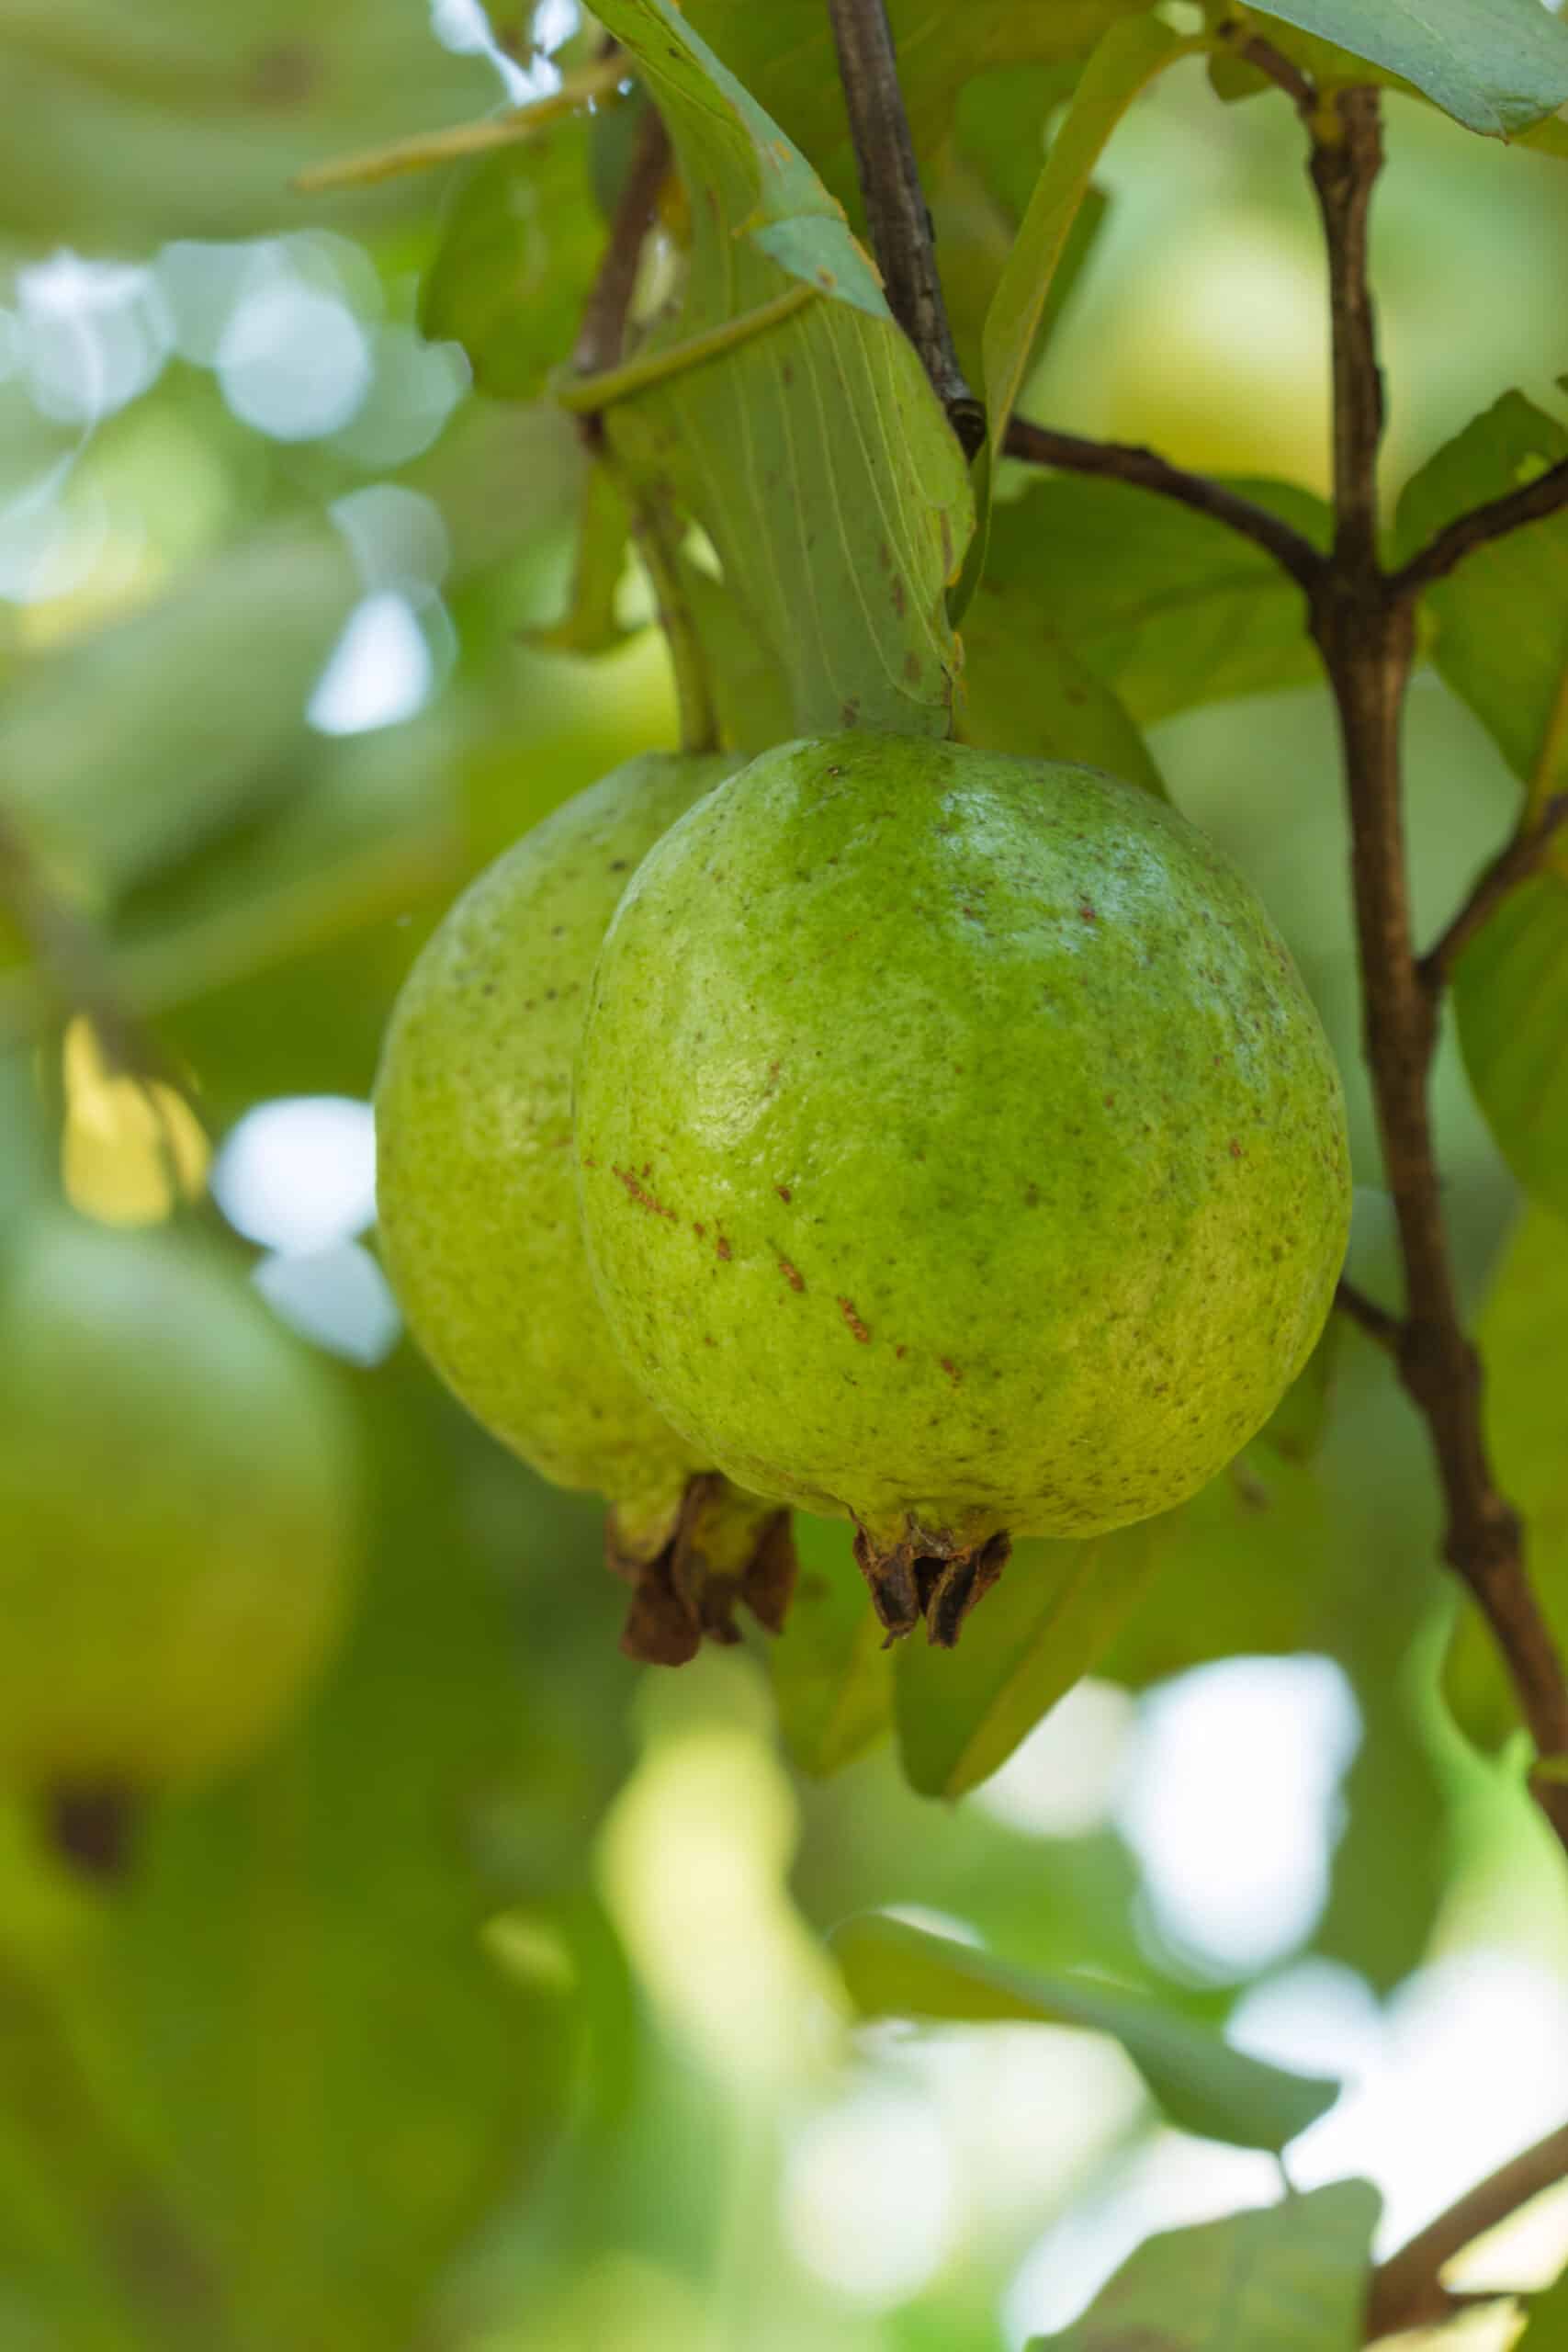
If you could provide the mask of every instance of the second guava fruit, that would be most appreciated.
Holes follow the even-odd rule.
[[[858,1554],[890,1634],[925,1619],[932,1640],[950,1643],[1016,1534],[1089,1535],[1174,1507],[1222,1468],[1259,1428],[1307,1357],[1327,1316],[1347,1239],[1350,1190],[1342,1090],[1329,1046],[1287,951],[1248,884],[1212,843],[1160,800],[1097,772],[917,741],[855,734],[772,750],[675,825],[642,865],[604,941],[578,1058],[577,1170],[590,1259],[616,1340],[647,1390],[690,1444],[750,1489],[858,1522]]]
[[[359,1482],[355,1433],[336,1384],[271,1314],[239,1272],[203,1240],[160,1230],[126,1235],[56,1212],[19,1233],[0,1279],[0,1781],[58,1804],[105,1796],[119,1799],[201,1783],[247,1755],[279,1722],[328,1652],[345,1619],[358,1553]]]
[[[388,1029],[376,1091],[379,1234],[388,1270],[415,1338],[453,1392],[489,1430],[552,1483],[598,1491],[611,1502],[609,1559],[637,1588],[626,1643],[634,1654],[671,1664],[693,1654],[703,1633],[727,1639],[737,1596],[775,1625],[787,1598],[790,1557],[784,1517],[729,1490],[702,1450],[675,1434],[622,1362],[592,1285],[581,1242],[572,1170],[570,1078],[594,957],[626,883],[662,832],[737,766],[728,756],[649,753],[632,759],[558,808],[478,876],[426,944],[403,986]]]

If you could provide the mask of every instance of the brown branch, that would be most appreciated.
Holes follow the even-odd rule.
[[[870,240],[893,316],[908,336],[967,456],[973,457],[986,438],[984,408],[971,391],[956,358],[935,259],[931,217],[923,196],[884,0],[828,0]]]
[[[51,888],[20,826],[0,807],[0,908],[7,908],[33,954],[42,977],[66,1013],[82,1012],[91,1023],[111,1069],[144,1082],[155,1080],[179,1089],[179,1081],[158,1046],[123,1000],[107,951],[95,928]]]
[[[637,131],[627,175],[617,201],[606,249],[585,304],[572,355],[572,368],[581,375],[594,375],[616,367],[623,356],[627,321],[644,245],[671,161],[668,131],[659,109],[649,101]],[[594,420],[585,420],[585,434]]]
[[[1461,907],[1432,946],[1419,959],[1418,970],[1423,984],[1432,995],[1440,991],[1461,954],[1513,889],[1537,871],[1568,820],[1567,791],[1549,800],[1535,818],[1527,820],[1499,854],[1485,867]]]
[[[1301,117],[1311,126],[1319,103],[1319,94],[1314,84],[1295,63],[1267,40],[1251,32],[1240,20],[1231,20],[1218,27],[1218,35],[1239,59],[1253,65],[1289,96]]]
[[[1377,459],[1383,415],[1375,321],[1367,272],[1367,220],[1382,154],[1377,92],[1358,88],[1337,94],[1331,115],[1316,121],[1311,167],[1326,241],[1332,307],[1336,537],[1312,601],[1312,626],[1333,687],[1341,736],[1350,817],[1353,880],[1367,1059],[1371,1075],[1386,1176],[1398,1223],[1407,1295],[1397,1355],[1401,1380],[1427,1423],[1446,1508],[1444,1555],[1483,1610],[1507,1668],[1522,1715],[1544,1765],[1534,1793],[1568,1847],[1568,1781],[1550,1769],[1568,1755],[1568,1679],[1526,1573],[1521,1523],[1495,1485],[1483,1434],[1480,1363],[1461,1324],[1439,1192],[1427,1086],[1437,1031],[1436,1001],[1414,951],[1402,798],[1401,720],[1415,653],[1414,601],[1383,573],[1378,560]]]
[[[1348,1281],[1342,1278],[1337,1286],[1335,1306],[1381,1348],[1396,1357],[1403,1340],[1404,1327],[1400,1318],[1372,1300]]]
[[[1544,2191],[1568,2177],[1568,2123],[1514,2157],[1471,2190],[1379,2267],[1373,2276],[1366,2315],[1367,2341],[1439,2322],[1450,2314],[1461,2299],[1443,2288],[1439,2273],[1457,2254]]]
[[[1566,458],[1524,486],[1461,514],[1439,530],[1429,543],[1389,579],[1389,591],[1395,597],[1413,599],[1448,574],[1477,549],[1524,526],[1568,508],[1568,461]]]
[[[620,477],[601,412],[597,407],[577,413],[578,435],[591,459],[606,467],[624,496],[630,514],[632,537],[655,594],[659,620],[668,647],[679,713],[682,748],[694,753],[716,749],[718,738],[716,712],[703,651],[679,570],[679,532],[665,506],[654,494]],[[616,369],[623,359],[629,315],[645,244],[673,157],[667,128],[657,107],[648,102],[600,267],[586,300],[572,355],[572,368],[580,376],[596,379]]]
[[[1041,465],[1118,481],[1179,503],[1231,529],[1268,552],[1304,590],[1314,591],[1325,569],[1325,559],[1300,531],[1264,507],[1209,478],[1181,469],[1145,447],[1099,441],[1039,426],[1015,417],[1010,421],[1004,446],[1007,455]]]

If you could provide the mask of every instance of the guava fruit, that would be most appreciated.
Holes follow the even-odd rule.
[[[931,1640],[948,1644],[1018,1535],[1085,1536],[1164,1510],[1200,1488],[1254,1434],[1307,1358],[1328,1312],[1347,1237],[1350,1192],[1342,1091],[1330,1049],[1288,953],[1247,884],[1213,844],[1159,799],[1097,772],[931,742],[854,734],[771,750],[671,828],[623,898],[598,963],[576,1071],[577,1170],[589,1258],[616,1341],[672,1427],[747,1488],[857,1522],[859,1555],[890,1636],[925,1617]]]
[[[353,1428],[336,1386],[207,1239],[162,1230],[118,1233],[54,1211],[17,1234],[0,1272],[0,1782],[53,1802],[80,1825],[100,1808],[107,1823],[124,1798],[205,1782],[254,1749],[283,1717],[324,1657],[344,1621],[357,1559],[358,1473]]]
[[[415,1339],[453,1393],[491,1433],[553,1484],[598,1491],[611,1501],[607,1557],[637,1588],[624,1645],[635,1655],[673,1664],[692,1655],[703,1634],[733,1640],[733,1603],[742,1598],[767,1625],[781,1623],[791,1575],[786,1515],[733,1493],[705,1453],[670,1429],[623,1363],[597,1301],[583,1254],[571,1163],[570,1075],[594,958],[627,879],[667,827],[736,767],[730,757],[650,753],[627,762],[556,811],[487,867],[452,908],[411,969],[389,1024],[376,1090],[379,1230],[384,1260]]]

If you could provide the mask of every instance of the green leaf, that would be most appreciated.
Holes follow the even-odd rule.
[[[1030,599],[995,598],[982,620],[973,615],[965,638],[965,702],[956,731],[959,740],[984,749],[1099,767],[1165,797],[1165,785],[1147,745],[1117,696],[1069,647],[1058,640]]]
[[[781,1730],[790,1758],[799,1770],[814,1777],[828,1777],[858,1756],[886,1731],[892,1713],[892,1660],[852,1550],[852,1532],[845,1522],[820,1520],[800,1513],[794,1521],[800,1576],[784,1631],[769,1647],[769,1662]]]
[[[484,1948],[483,1923],[519,1891],[515,1862],[503,1882],[487,1849],[501,1828],[518,1846],[530,1805],[545,1811],[550,1797],[547,1678],[533,1688],[516,1634],[514,1601],[463,1524],[481,1483],[463,1432],[412,1362],[377,1380],[378,1520],[359,1619],[345,1656],[292,1733],[230,1786],[159,1815],[140,1872],[122,1898],[104,1970],[128,2063],[140,2070],[200,2233],[220,2256],[225,2292],[260,2342],[372,2352],[409,2339],[442,2262],[556,2139],[570,2092],[579,2021],[570,1992],[520,1986]],[[580,1851],[588,1791],[556,1800]],[[591,1529],[572,1545],[553,1567],[586,1574]],[[410,1691],[417,1691],[417,1736],[411,1735]]]
[[[1138,93],[1168,65],[1205,47],[1202,39],[1179,39],[1151,15],[1116,21],[1105,31],[1078,81],[1040,175],[988,311],[983,336],[984,387],[993,458],[998,455],[1026,375],[1055,274],[1095,166],[1115,126]]]
[[[41,659],[13,684],[0,722],[0,764],[8,803],[70,889],[93,900],[110,899],[225,831],[236,820],[288,795],[301,752],[311,742],[305,706],[357,593],[353,560],[336,535],[295,527],[272,530],[185,574],[161,601]]]
[[[1553,2286],[1540,2297],[1532,2297],[1529,2305],[1529,2324],[1523,2339],[1530,2352],[1568,2352],[1568,2271]]]
[[[866,2018],[896,2016],[970,2022],[1030,2021],[1104,2032],[1120,2042],[1169,2120],[1180,2129],[1235,2144],[1278,2151],[1329,2109],[1340,2086],[1328,2079],[1294,2075],[1235,2051],[1217,2037],[1145,1999],[1088,1976],[1038,1973],[1014,1968],[974,1949],[884,1915],[865,1914],[843,1922],[830,1938],[832,1951],[858,2010]]]
[[[1559,1645],[1568,1645],[1568,1227],[1542,1208],[1532,1207],[1517,1224],[1483,1311],[1477,1335],[1485,1374],[1485,1426],[1498,1484],[1526,1521],[1527,1565],[1539,1599]],[[1517,1727],[1517,1710],[1493,1641],[1473,1603],[1465,1599],[1445,1670],[1445,1690],[1456,1717],[1466,1730],[1484,1743],[1501,1739]]]
[[[1509,138],[1552,112],[1568,98],[1568,28],[1536,0],[1274,0],[1268,9],[1248,10],[1266,23],[1271,17],[1330,42],[1411,83],[1438,106],[1476,132]]]
[[[682,556],[680,571],[698,636],[724,740],[738,749],[753,754],[790,738],[795,729],[788,678],[750,621],[746,609],[712,573]]]
[[[1332,1314],[1308,1362],[1255,1441],[1288,1462],[1306,1464],[1315,1456],[1327,1427],[1345,1329],[1343,1317]]]
[[[1450,687],[1473,709],[1538,802],[1568,782],[1568,731],[1562,705],[1568,687],[1568,513],[1561,513],[1480,547],[1451,574],[1428,590],[1424,604],[1433,624],[1430,656]],[[1411,556],[1443,526],[1474,506],[1521,487],[1568,454],[1568,428],[1512,390],[1478,416],[1412,478],[1398,503],[1397,546],[1401,559]]]
[[[1522,1186],[1549,1205],[1568,1214],[1568,1080],[1557,1045],[1568,993],[1568,869],[1559,850],[1546,869],[1513,891],[1462,955],[1454,972],[1454,1008],[1467,1074],[1496,1141]],[[1487,544],[1427,592],[1432,658],[1450,687],[1475,711],[1526,787],[1526,820],[1568,786],[1568,514],[1562,513]],[[1399,551],[1407,557],[1455,517],[1533,479],[1568,455],[1568,430],[1517,392],[1509,392],[1463,429],[1408,484],[1398,509]]]
[[[1322,1491],[1309,1471],[1288,1460],[1265,1454],[1256,1443],[1196,1497],[1158,1521],[1158,1574],[1100,1662],[1103,1673],[1133,1688],[1221,1657],[1240,1655],[1283,1655],[1332,1644],[1337,1616],[1346,1602],[1334,1575],[1337,1533]]]
[[[1017,1547],[998,1583],[966,1624],[962,1643],[949,1653],[915,1639],[901,1645],[897,1666],[897,1722],[901,1758],[910,1784],[923,1795],[956,1798],[995,1772],[1055,1703],[1093,1667],[1142,1598],[1157,1563],[1160,1521],[1155,1520],[1100,1539],[1023,1543]]]
[[[1017,500],[993,506],[986,577],[965,619],[964,645],[978,679],[986,675],[991,639],[1011,646],[1039,615],[1041,632],[1060,639],[1115,695],[1138,728],[1199,704],[1294,687],[1318,675],[1300,592],[1263,553],[1219,524],[1175,503],[1112,481],[1055,474],[1036,482]],[[1245,481],[1234,484],[1321,542],[1326,531],[1325,509],[1312,494],[1283,484]]]
[[[634,55],[668,122],[690,188],[701,189],[682,311],[637,356],[671,352],[695,336],[726,330],[775,300],[792,281],[817,288],[819,299],[702,366],[685,368],[606,410],[607,431],[635,479],[669,484],[712,539],[728,593],[789,684],[794,729],[816,734],[855,724],[909,733],[946,733],[957,657],[944,603],[974,523],[964,455],[840,209],[805,160],[665,0],[606,0],[598,16]]]
[[[193,10],[188,0],[8,0],[0,27],[0,143],[8,161],[0,214],[8,233],[52,249],[67,243],[93,252],[149,253],[164,239],[221,239],[305,226],[302,205],[288,183],[304,166],[482,113],[495,102],[494,74],[482,59],[445,49],[433,35],[428,0],[316,0],[309,9],[265,0],[229,0],[220,8]],[[408,191],[397,187],[312,207],[312,216],[362,229],[408,207]]]
[[[1479,1104],[1516,1178],[1534,1199],[1568,1218],[1568,1066],[1562,1048],[1568,1017],[1568,876],[1555,864],[1514,888],[1460,958],[1453,978],[1454,1005],[1464,1063]]]
[[[445,218],[441,241],[421,289],[421,327],[429,339],[456,339],[468,355],[476,385],[490,395],[521,401],[536,400],[570,347],[604,242],[604,227],[590,182],[587,121],[575,121],[484,160],[461,175]]]
[[[1089,50],[1109,23],[1145,8],[1148,0],[1052,0],[1049,6],[1022,5],[1017,0],[892,0],[888,13],[897,51],[900,83],[918,159],[925,165],[939,154],[947,140],[960,95],[971,78],[988,69],[1015,68],[1078,57]],[[765,9],[751,0],[686,0],[685,17],[808,158],[828,187],[858,217],[858,187],[828,12],[818,0],[769,0]]]
[[[1285,2199],[1275,2206],[1150,2238],[1122,2266],[1081,2320],[1059,2334],[1034,2339],[1028,2352],[1355,2352],[1362,2341],[1362,2312],[1371,2270],[1371,2244],[1382,2205],[1378,2190],[1364,2181],[1348,2180]]]

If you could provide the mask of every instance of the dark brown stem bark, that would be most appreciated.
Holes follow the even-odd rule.
[[[1389,1354],[1398,1356],[1404,1328],[1401,1318],[1377,1304],[1348,1281],[1342,1278],[1336,1288],[1336,1307]]]
[[[572,356],[572,366],[579,374],[595,375],[616,366],[623,357],[626,323],[644,245],[672,158],[663,118],[650,102],[647,102],[626,179],[616,207],[605,252],[584,308]],[[590,416],[581,428],[586,432],[597,426],[598,419]]]
[[[870,240],[892,314],[909,338],[967,456],[974,456],[986,437],[985,411],[965,381],[954,351],[935,259],[932,232],[897,72],[894,44],[883,0],[828,0]]]
[[[1444,2290],[1439,2272],[1461,2250],[1568,2176],[1568,2123],[1509,2161],[1471,2190],[1387,2260],[1374,2272],[1366,2317],[1367,2340],[1440,2323],[1463,2300]]]
[[[1353,879],[1367,1056],[1404,1263],[1407,1304],[1396,1347],[1401,1379],[1428,1425],[1446,1509],[1445,1555],[1485,1614],[1508,1668],[1521,1712],[1544,1766],[1534,1792],[1564,1845],[1568,1847],[1568,1782],[1553,1774],[1568,1753],[1568,1679],[1526,1572],[1521,1523],[1495,1484],[1483,1433],[1480,1363],[1461,1319],[1440,1198],[1427,1084],[1437,1035],[1437,1002],[1414,950],[1402,799],[1400,723],[1415,652],[1415,598],[1382,571],[1378,560],[1377,460],[1384,412],[1367,261],[1368,216],[1382,154],[1378,94],[1366,88],[1340,93],[1331,119],[1318,123],[1311,164],[1328,253],[1333,329],[1335,546],[1313,598],[1312,623],[1337,702],[1350,813]]]
[[[1568,459],[1563,459],[1528,484],[1457,517],[1391,578],[1391,588],[1401,596],[1414,597],[1445,576],[1478,548],[1525,526],[1568,508]]]
[[[1269,511],[1217,481],[1179,469],[1146,447],[1099,441],[1043,427],[1014,417],[1010,421],[1004,447],[1008,455],[1043,466],[1117,480],[1179,503],[1223,525],[1266,550],[1304,590],[1313,591],[1325,569],[1326,560],[1302,533]]]

